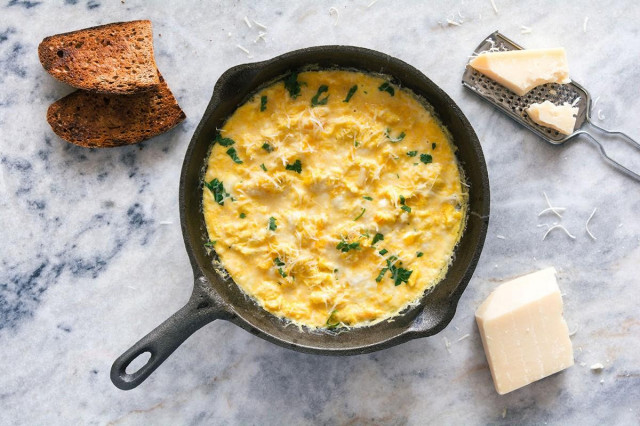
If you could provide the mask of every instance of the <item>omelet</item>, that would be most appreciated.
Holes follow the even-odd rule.
[[[259,91],[229,117],[212,143],[203,184],[203,212],[210,241],[218,256],[221,270],[229,274],[238,286],[268,312],[301,326],[330,329],[365,326],[394,316],[419,299],[443,278],[465,226],[468,196],[451,137],[426,102],[408,90],[395,85],[387,76],[344,70],[322,70],[293,73]]]

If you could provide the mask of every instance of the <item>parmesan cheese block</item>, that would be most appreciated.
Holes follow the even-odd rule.
[[[549,101],[545,101],[542,103],[534,103],[529,106],[526,111],[533,121],[540,125],[548,127],[566,135],[573,133],[576,121],[576,116],[579,109],[568,103],[559,106],[555,105]]]
[[[570,82],[568,64],[564,48],[520,50],[498,52],[485,52],[472,59],[469,64],[478,71],[509,89],[518,95],[523,96],[533,88],[546,83],[558,83],[565,84]]]
[[[512,280],[501,285],[492,292],[476,311],[476,319],[496,390],[500,394],[507,393],[574,365],[572,346],[567,325],[562,315],[562,298],[555,277],[556,270],[551,267]]]

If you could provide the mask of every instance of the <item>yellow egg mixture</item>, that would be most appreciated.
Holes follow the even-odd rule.
[[[450,138],[439,122],[412,93],[374,75],[338,70],[334,71],[311,71],[292,75],[258,92],[226,121],[215,140],[208,161],[203,192],[203,208],[209,237],[222,265],[239,286],[269,312],[306,326],[330,328],[365,325],[392,316],[416,301],[443,277],[465,224],[467,197]]]

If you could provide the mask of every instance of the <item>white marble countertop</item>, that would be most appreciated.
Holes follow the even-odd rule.
[[[54,2],[3,0],[0,11],[0,424],[428,424],[640,424],[640,278],[640,185],[608,168],[589,143],[580,139],[562,147],[551,146],[500,114],[459,84],[467,57],[485,36],[497,29],[527,47],[565,46],[573,77],[598,97],[599,124],[640,137],[638,121],[640,76],[640,8],[635,1],[603,2],[509,2],[502,0],[472,2],[301,2],[157,2],[153,8],[140,1],[67,0]],[[184,304],[192,288],[191,270],[183,245],[178,216],[178,181],[183,155],[219,75],[234,64],[265,59],[297,48],[326,44],[349,44],[381,50],[414,65],[447,91],[468,117],[481,140],[488,164],[492,194],[491,221],[484,252],[452,323],[440,334],[369,355],[337,358],[305,355],[275,346],[223,321],[215,322],[196,333],[140,387],[126,393],[115,388],[109,380],[110,365],[119,354]],[[56,138],[45,119],[47,105],[72,90],[50,77],[38,63],[37,46],[44,36],[100,24],[133,19],[153,20],[157,63],[189,119],[173,131],[140,145],[108,150],[86,150]],[[576,366],[503,397],[495,393],[473,316],[478,305],[500,281],[550,265],[557,267],[574,347]],[[545,226],[558,218],[537,215],[545,206],[543,190],[556,205],[568,208],[561,222],[577,237],[573,240],[555,230],[542,242]],[[244,24],[244,16],[266,25],[265,40],[256,40],[261,28]],[[597,240],[590,239],[583,226],[595,207],[590,226]],[[589,365],[602,362],[602,373],[592,372]]]

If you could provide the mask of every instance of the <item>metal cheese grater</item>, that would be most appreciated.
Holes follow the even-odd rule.
[[[573,81],[567,84],[550,83],[536,87],[523,96],[519,96],[509,90],[498,83],[467,65],[462,80],[462,84],[499,109],[510,117],[550,143],[559,145],[580,134],[585,136],[595,144],[603,158],[611,165],[624,174],[640,182],[640,175],[630,170],[608,156],[602,145],[591,132],[617,136],[624,139],[633,146],[640,149],[640,144],[624,133],[608,131],[596,125],[590,120],[591,98],[587,90],[577,83]],[[557,105],[567,102],[579,108],[573,133],[569,135],[562,134],[552,129],[536,124],[524,110],[533,102],[544,102],[546,99]],[[519,50],[524,49],[497,31],[487,37],[475,50],[473,56],[488,51],[500,51]]]

